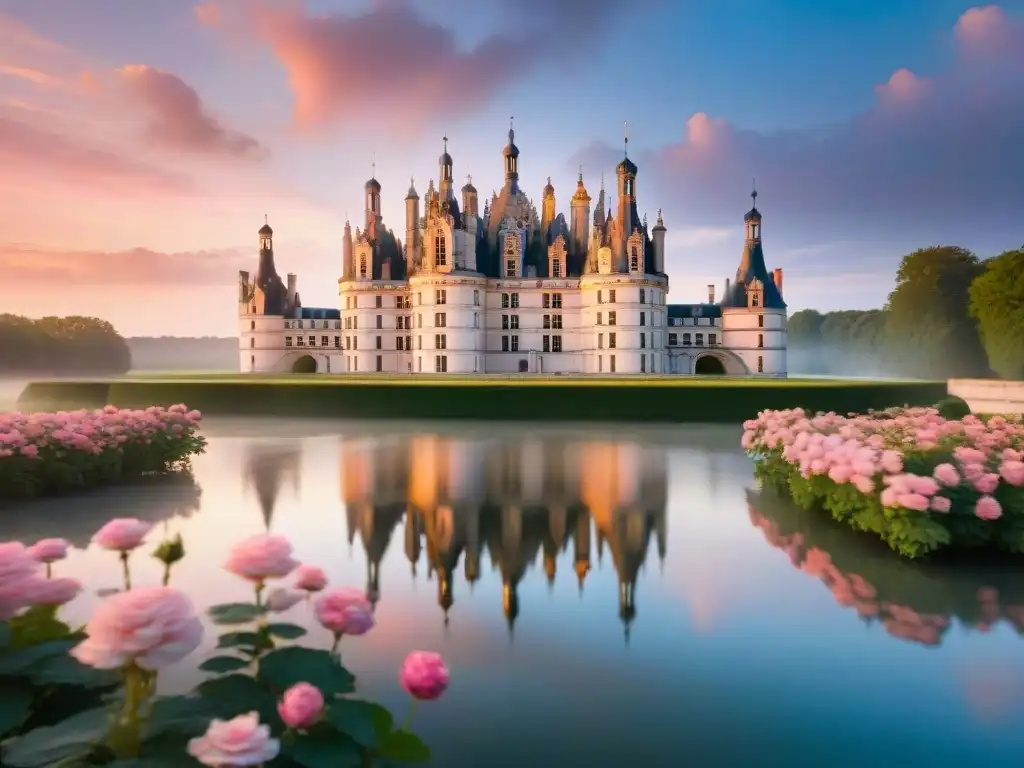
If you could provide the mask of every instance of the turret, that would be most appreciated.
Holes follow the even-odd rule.
[[[379,222],[381,215],[381,186],[375,177],[375,160],[374,163],[374,173],[364,186],[365,192],[365,233],[368,240],[376,243]]]
[[[406,209],[406,223],[405,256],[407,272],[411,272],[416,268],[420,241],[419,223],[420,219],[420,210],[419,206],[420,200],[415,188],[414,179],[411,178],[409,190],[405,199]]]
[[[638,168],[628,157],[628,125],[624,138],[624,158],[616,168],[618,186],[617,213],[616,219],[620,240],[619,253],[624,255],[626,251],[626,241],[640,224],[636,211],[636,199],[635,180]],[[620,263],[616,271],[624,271],[625,263]]]
[[[589,243],[590,223],[590,204],[591,200],[583,181],[583,171],[581,166],[579,172],[576,190],[571,200],[570,229],[570,254],[573,260],[574,270],[582,270],[587,253]]]
[[[352,229],[350,221],[346,218],[343,235],[342,250],[342,271],[341,278],[343,281],[352,280],[354,276],[353,247],[353,238]]]
[[[510,121],[510,128],[508,134],[508,143],[503,151],[505,171],[505,184],[510,187],[512,192],[518,192],[518,163],[519,151],[514,142],[514,129]]]
[[[546,185],[544,188],[542,198],[541,234],[543,238],[547,238],[550,226],[556,215],[556,206],[555,191],[549,176]]]
[[[657,274],[665,274],[665,243],[666,229],[663,221],[661,208],[658,212],[657,222],[652,231],[652,240],[654,252],[654,269]]]
[[[256,275],[254,296],[255,304],[255,314],[262,315],[283,315],[286,311],[287,297],[286,288],[276,270],[274,261],[273,238],[273,231],[265,217],[265,224],[258,230],[259,244],[259,261]]]
[[[443,139],[444,145],[443,153],[438,158],[440,175],[439,187],[440,197],[442,201],[447,201],[453,198],[453,160],[447,149],[448,138],[444,135]]]

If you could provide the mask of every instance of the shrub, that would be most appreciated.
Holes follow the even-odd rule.
[[[961,398],[954,396],[948,396],[937,403],[935,407],[940,416],[945,419],[954,420],[961,419],[971,414],[970,408],[966,401]]]

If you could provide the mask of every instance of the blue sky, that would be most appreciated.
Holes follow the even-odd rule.
[[[696,301],[736,269],[752,177],[757,177],[769,265],[786,270],[786,297],[792,308],[868,308],[884,303],[900,256],[918,247],[947,242],[966,245],[985,257],[1021,244],[1016,208],[1024,172],[1024,0],[977,7],[949,0],[829,0],[587,0],[374,0],[227,0],[211,3],[88,0],[88,15],[73,0],[0,1],[0,159],[7,164],[0,186],[13,200],[0,254],[12,279],[0,296],[14,311],[106,313],[125,333],[231,333],[235,273],[255,261],[255,231],[268,213],[277,233],[278,267],[298,272],[304,302],[334,305],[343,220],[362,221],[362,188],[374,159],[383,190],[385,221],[404,237],[403,200],[411,175],[424,191],[446,134],[458,178],[470,174],[483,195],[502,184],[501,149],[514,114],[523,186],[538,201],[549,174],[565,213],[580,163],[593,198],[603,171],[610,191],[627,119],[641,208],[652,218],[664,208],[672,301]],[[141,317],[135,308],[155,291],[210,306],[203,319]]]

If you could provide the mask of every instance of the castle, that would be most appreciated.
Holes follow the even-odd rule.
[[[782,269],[766,270],[761,241],[761,214],[754,205],[745,216],[745,242],[740,265],[717,304],[712,284],[705,304],[667,304],[669,284],[664,266],[666,229],[660,210],[654,228],[638,213],[636,181],[638,169],[626,152],[616,168],[616,205],[612,208],[602,182],[593,211],[581,169],[567,219],[556,211],[555,189],[550,182],[544,187],[540,213],[519,185],[519,150],[511,127],[503,156],[504,184],[480,210],[478,192],[469,177],[457,199],[447,137],[439,161],[439,183],[430,182],[422,201],[412,182],[405,199],[406,221],[404,242],[382,223],[380,183],[374,177],[366,182],[364,228],[344,227],[338,309],[303,307],[294,273],[282,280],[275,268],[272,229],[267,222],[259,231],[259,264],[255,275],[239,272],[240,369],[244,372],[439,374],[679,374],[786,375],[786,305],[782,297]]]

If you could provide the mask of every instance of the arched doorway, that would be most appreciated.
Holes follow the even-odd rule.
[[[292,367],[292,372],[305,374],[317,372],[317,364],[315,359],[309,355],[305,355],[298,358],[294,363]]]
[[[694,369],[695,375],[722,375],[726,374],[725,366],[719,358],[713,355],[703,355],[697,359]]]
[[[518,365],[518,371],[521,373],[527,373],[529,370],[529,365],[528,360],[520,359]]]

